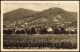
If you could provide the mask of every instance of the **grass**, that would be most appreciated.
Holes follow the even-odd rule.
[[[77,47],[77,35],[76,34],[72,35],[73,34],[68,35],[64,35],[54,34],[56,35],[52,34],[48,35],[50,34],[39,35],[41,34],[37,35],[33,35],[19,34],[21,35],[14,34],[16,35],[12,34],[14,35],[4,35],[4,48],[9,48],[7,47],[12,48],[12,47],[21,48],[27,48],[25,47],[29,48],[29,49],[34,47],[34,48],[38,47],[39,49],[44,48],[48,48],[46,47],[53,49],[63,49],[61,48],[66,49],[76,49]],[[7,45],[7,46],[6,47],[6,45]]]

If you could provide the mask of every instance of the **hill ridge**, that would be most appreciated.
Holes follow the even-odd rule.
[[[20,22],[20,21],[23,21],[21,22],[22,25],[25,25],[26,22],[29,26],[37,25],[37,24],[40,25],[40,24],[44,24],[45,25],[48,26],[48,27],[55,24],[59,24],[59,23],[62,24],[63,22],[72,22],[72,23],[77,21],[77,13],[76,12],[69,12],[69,11],[66,11],[64,9],[56,7],[56,8],[49,8],[49,9],[47,9],[40,12],[37,12],[32,10],[29,10],[29,9],[23,9],[23,8],[18,9],[19,10],[19,12],[22,12],[20,10],[24,11],[24,12],[21,13],[22,16],[19,15],[20,17],[19,18],[16,17],[13,21],[15,20],[15,21],[19,21]],[[10,19],[6,21],[12,21],[12,19]],[[76,26],[76,23],[74,23],[74,25],[73,26]],[[27,13],[25,12],[25,10],[27,10]],[[11,17],[14,16],[11,14],[12,16]],[[4,15],[4,18],[5,18],[5,15]],[[11,22],[8,22],[8,23],[11,23]],[[6,22],[7,23],[5,20],[4,22]],[[16,13],[13,11],[14,13]],[[30,14],[29,16],[28,14]],[[25,13],[23,14],[23,13]],[[15,15],[16,16],[16,14]],[[20,14],[20,13],[19,13]],[[8,14],[7,14],[8,15]],[[24,15],[25,14],[25,15]],[[69,24],[70,25],[70,24]]]

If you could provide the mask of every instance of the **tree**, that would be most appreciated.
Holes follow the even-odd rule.
[[[44,26],[40,31],[41,34],[47,34],[48,32],[46,28]]]
[[[59,32],[58,28],[55,28],[54,30],[54,34],[59,34]]]
[[[36,34],[36,31],[32,26],[31,30],[31,34]]]
[[[67,31],[64,30],[66,29],[62,27],[60,28],[61,30],[61,34],[63,34]]]

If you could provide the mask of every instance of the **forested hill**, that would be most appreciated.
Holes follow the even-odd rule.
[[[4,13],[4,22],[8,21],[12,21],[17,20],[23,17],[27,17],[33,15],[39,11],[35,11],[27,9],[20,8],[6,13]]]
[[[60,24],[64,25],[65,22],[65,24],[70,23],[70,24],[66,26],[78,26],[77,25],[77,12],[72,12],[66,11],[63,9],[56,7],[54,8],[52,8],[46,9],[40,12],[36,11],[34,11],[27,9],[22,9],[22,8],[15,10],[12,11],[4,14],[4,24],[5,24],[9,23],[7,24],[11,23],[12,24],[11,20],[12,22],[12,19],[14,24],[14,20],[16,23],[16,21],[20,22],[19,25],[21,22],[21,25],[25,25],[26,22],[28,26],[32,26],[35,25],[33,26],[40,25],[46,25],[44,26],[49,27],[55,25],[60,25]],[[9,22],[6,22],[7,21]],[[74,25],[72,25],[72,24],[73,24]]]

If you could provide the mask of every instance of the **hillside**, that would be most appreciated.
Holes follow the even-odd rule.
[[[36,11],[34,11],[27,9],[20,8],[6,13],[4,13],[4,22],[7,21],[12,21],[17,20],[23,17],[27,17],[35,14],[36,13],[38,12]]]
[[[19,24],[19,25],[24,25],[26,27],[26,26],[37,26],[37,25],[43,25],[47,27],[54,26],[54,25],[59,26],[59,25],[65,25],[67,28],[68,26],[77,26],[77,23],[76,22],[77,22],[77,12],[69,12],[69,11],[65,11],[64,9],[58,8],[57,7],[56,8],[49,8],[49,9],[47,9],[40,12],[32,11],[32,10],[28,10],[28,9],[18,9],[4,14],[4,24],[10,24],[11,23],[11,24]],[[13,22],[11,22],[12,20]],[[6,21],[8,21],[6,22]],[[16,22],[17,22],[17,23]],[[69,24],[68,23],[69,23]],[[68,25],[67,24],[68,24]],[[73,24],[73,25],[72,25]]]
[[[78,21],[75,19],[77,19],[77,15],[76,12],[69,12],[64,10],[60,8],[51,8],[47,9],[38,13],[33,16],[35,17],[29,20],[33,21],[28,24],[30,25],[34,24],[32,25],[42,24],[46,26],[50,26],[62,24],[64,22],[72,22],[73,25],[73,21],[74,22]],[[75,22],[73,26],[77,26]]]
[[[66,19],[73,21],[73,20],[75,17],[76,19],[75,14],[74,12],[69,12],[64,10],[60,8],[50,8],[48,9],[43,11],[36,14],[35,17],[39,17],[50,18],[54,17],[54,15],[59,15]]]

